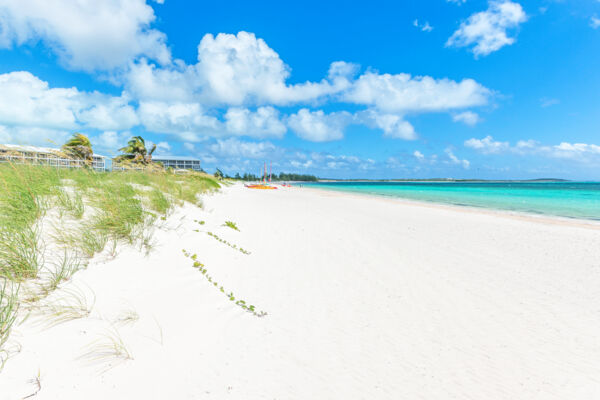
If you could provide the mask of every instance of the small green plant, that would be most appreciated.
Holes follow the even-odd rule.
[[[60,284],[69,280],[75,272],[76,272],[81,268],[80,257],[76,254],[71,254],[64,248],[64,253],[59,262],[55,263],[54,268],[49,270],[49,278],[47,283],[44,288],[47,292],[54,291]]]
[[[225,221],[225,222],[222,226],[228,227],[237,231],[240,231],[236,224],[237,223],[235,223],[231,221]]]
[[[207,270],[204,264],[197,260],[197,254],[192,254],[184,249],[182,251],[184,255],[189,258],[193,261],[192,267],[198,269],[205,277],[209,283],[218,288],[224,294],[225,294],[230,301],[235,302],[236,305],[255,316],[259,317],[263,317],[267,315],[267,313],[263,311],[257,311],[254,305],[249,305],[243,300],[237,300],[232,292],[227,293],[223,286],[219,286],[219,284],[209,275]]]
[[[155,188],[148,194],[150,206],[151,209],[161,214],[166,215],[170,212],[173,206],[172,202],[165,195],[161,190]]]
[[[62,218],[63,211],[69,213],[73,217],[77,219],[81,219],[84,213],[85,209],[82,197],[80,193],[76,189],[72,195],[64,188],[57,189],[58,193],[56,197],[58,207]]]
[[[0,275],[15,281],[21,281],[32,278],[36,278],[43,263],[39,232],[33,225],[20,228],[14,227],[7,227],[3,230],[0,230]]]
[[[211,232],[206,232],[208,236],[212,237],[218,241],[232,248],[233,249],[237,250],[244,254],[248,255],[252,254],[248,251],[242,248],[223,239]]]
[[[18,291],[18,287],[16,288],[6,279],[0,278],[0,372],[8,358],[8,352],[4,347],[8,339],[12,326],[16,319],[18,307],[18,302],[17,297]]]

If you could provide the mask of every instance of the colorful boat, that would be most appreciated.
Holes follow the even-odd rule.
[[[245,185],[245,187],[253,189],[267,189],[265,190],[277,189],[277,187],[264,184],[252,184],[250,185]]]
[[[269,178],[269,184],[267,184],[267,170],[266,163],[265,161],[264,168],[263,183],[259,184],[255,184],[245,185],[245,187],[253,189],[259,189],[268,190],[277,189],[276,185],[275,187],[270,185],[272,173],[272,171],[270,171]],[[271,170],[271,166],[270,164],[270,168]]]

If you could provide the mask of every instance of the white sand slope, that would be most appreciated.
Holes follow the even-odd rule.
[[[79,289],[95,300],[90,316],[47,328],[48,319],[32,317],[14,330],[13,341],[21,344],[21,352],[10,359],[0,377],[0,399],[19,399],[35,392],[38,371],[42,388],[33,399],[537,399],[600,399],[600,231],[597,225],[580,226],[396,201],[295,188],[256,192],[236,185],[206,199],[205,211],[189,207],[170,218],[171,227],[184,215],[180,229],[156,232],[157,248],[146,258],[134,249],[124,250],[114,261],[94,262],[65,286]],[[269,314],[259,319],[233,304],[195,269],[180,250],[193,251],[220,285]],[[107,332],[121,340],[131,359],[110,357],[101,346]],[[194,229],[207,230],[253,253],[247,256]],[[220,225],[227,219],[238,223],[241,233]],[[207,221],[202,227],[193,222],[194,218]]]

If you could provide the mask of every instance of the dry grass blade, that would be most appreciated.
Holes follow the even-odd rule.
[[[78,359],[84,361],[90,366],[99,365],[101,366],[100,372],[103,373],[129,360],[133,360],[133,356],[128,349],[125,344],[116,328],[113,327],[85,348],[85,353],[81,355]]]
[[[40,324],[48,328],[70,321],[87,317],[90,315],[95,303],[95,295],[92,291],[91,301],[85,292],[79,288],[74,287],[63,288],[59,291],[55,292],[51,298],[47,298],[44,303],[32,306],[32,311],[40,317]]]
[[[18,308],[18,301],[17,299],[18,287],[15,287],[5,279],[0,278],[0,360],[0,369],[1,371],[8,357],[8,352],[5,348],[5,345],[8,339],[12,326],[16,320]]]

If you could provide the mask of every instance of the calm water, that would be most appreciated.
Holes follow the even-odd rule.
[[[423,201],[524,212],[575,218],[600,220],[600,182],[541,182],[537,183],[514,182],[508,183],[504,182],[466,183],[437,182],[332,182],[307,184],[307,186],[347,192],[363,193]]]

